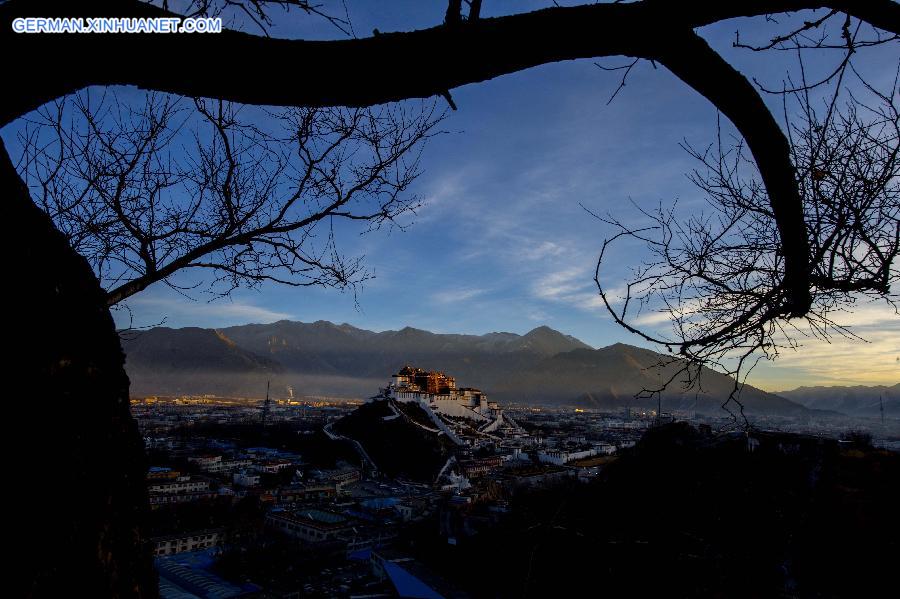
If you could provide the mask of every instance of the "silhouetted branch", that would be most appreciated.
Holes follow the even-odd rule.
[[[8,26],[0,32],[0,39],[8,55],[21,57],[7,66],[7,83],[12,89],[29,90],[9,99],[0,114],[1,125],[52,100],[91,85],[131,85],[192,97],[213,97],[248,104],[294,106],[364,106],[417,97],[431,97],[458,86],[478,82],[539,65],[566,60],[621,55],[654,59],[662,39],[731,18],[826,7],[848,13],[889,33],[900,34],[900,6],[890,0],[871,0],[807,2],[795,0],[697,0],[690,2],[642,2],[549,8],[529,13],[472,21],[465,27],[447,27],[441,24],[429,29],[402,33],[386,33],[368,38],[321,42],[264,38],[233,31],[214,34],[40,36],[15,35]],[[136,1],[95,0],[74,5],[60,0],[11,0],[0,7],[0,14],[7,23],[17,16],[172,16],[167,11]],[[237,56],[255,67],[236,73],[228,60],[208,60],[199,65],[185,56]],[[24,57],[37,56],[37,47],[57,59],[37,72]],[[317,85],[283,85],[284,79],[292,68]],[[103,55],[104,61],[87,61],[83,57]]]
[[[797,233],[804,231],[803,210],[797,187],[787,139],[761,98],[747,79],[719,56],[702,38],[693,33],[672,39],[669,45],[678,49],[662,53],[658,60],[715,104],[735,125],[742,134],[755,160],[768,193],[768,199],[780,237],[781,250],[785,260],[783,288],[784,293],[778,299],[780,305],[771,308],[779,314],[792,317],[802,317],[809,309],[812,302],[808,276],[808,241],[805,235]]]
[[[630,74],[632,70],[638,63],[641,59],[635,59],[627,64],[622,66],[612,67],[607,67],[595,62],[595,66],[605,71],[624,71],[620,80],[619,84],[610,97],[607,102],[607,105],[611,104],[616,97],[626,84],[628,75]]]
[[[782,244],[774,226],[776,217],[757,169],[758,160],[750,159],[740,138],[730,145],[721,139],[705,150],[684,146],[702,166],[690,178],[705,196],[712,211],[678,218],[675,207],[640,211],[651,224],[635,228],[611,217],[596,216],[616,230],[601,247],[595,278],[603,303],[616,322],[645,340],[678,350],[674,361],[682,360],[681,378],[691,382],[690,364],[714,365],[737,378],[730,402],[738,399],[739,384],[760,358],[775,358],[783,348],[796,348],[804,336],[828,339],[836,335],[859,339],[853,331],[837,322],[838,316],[862,298],[887,302],[897,310],[898,296],[894,287],[900,279],[900,117],[897,102],[900,66],[889,93],[880,92],[860,78],[868,97],[850,94],[847,101],[840,100],[844,88],[839,87],[823,102],[815,101],[804,84],[785,96],[791,159],[796,167],[809,255],[812,306],[799,321],[785,319],[786,263]],[[612,245],[628,238],[647,246],[652,257],[634,269],[622,298],[609,298],[601,271]],[[664,314],[671,325],[669,333],[659,332],[658,320],[647,315]]]
[[[213,271],[210,289],[225,295],[238,286],[254,286],[267,281],[296,286],[352,287],[368,277],[360,259],[348,259],[339,253],[332,227],[320,241],[320,226],[336,219],[367,222],[370,229],[393,223],[397,217],[416,208],[417,200],[404,194],[418,173],[418,153],[441,117],[432,105],[362,109],[292,109],[265,113],[265,129],[231,103],[148,94],[144,105],[132,110],[113,96],[83,93],[40,110],[20,135],[25,150],[20,166],[37,199],[78,252],[88,258],[106,288],[110,306],[183,269]]]

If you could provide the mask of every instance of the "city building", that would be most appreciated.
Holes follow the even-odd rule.
[[[341,533],[350,529],[353,525],[353,521],[347,517],[336,513],[319,509],[304,509],[300,510],[273,511],[266,516],[266,525],[287,535],[309,543],[314,543],[334,539]]]
[[[197,531],[187,532],[166,536],[152,538],[151,540],[154,545],[154,554],[158,556],[170,555],[190,551],[207,548],[219,545],[222,541],[223,532],[222,529],[211,529]]]
[[[173,480],[169,479],[153,480],[148,484],[148,490],[150,494],[170,494],[193,493],[201,493],[209,490],[209,481],[190,476],[178,476]]]

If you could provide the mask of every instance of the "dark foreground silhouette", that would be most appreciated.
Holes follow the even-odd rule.
[[[418,557],[475,596],[581,596],[623,593],[633,597],[657,592],[659,596],[872,597],[893,586],[900,529],[900,455],[853,443],[785,435],[758,435],[751,452],[745,435],[715,436],[680,423],[650,431],[632,452],[611,465],[593,483],[564,485],[512,497],[509,516],[498,525],[466,536],[479,527],[471,521],[453,545],[434,535],[434,522],[425,525],[406,542]]]

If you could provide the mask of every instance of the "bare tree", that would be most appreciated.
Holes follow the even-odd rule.
[[[721,125],[717,142],[704,149],[683,146],[702,165],[689,176],[709,205],[710,211],[681,218],[675,206],[639,210],[648,223],[637,227],[610,216],[599,217],[615,229],[602,247],[594,278],[606,307],[617,322],[646,340],[674,349],[672,376],[649,395],[676,381],[688,387],[699,384],[700,365],[714,365],[736,377],[734,390],[727,403],[737,400],[743,379],[761,357],[773,359],[786,347],[797,347],[806,336],[827,340],[836,335],[855,337],[854,332],[840,324],[840,316],[861,300],[883,301],[897,311],[898,293],[893,287],[900,278],[900,115],[897,100],[900,66],[888,92],[877,90],[858,74],[851,59],[858,48],[890,41],[876,31],[871,39],[859,40],[848,17],[841,20],[841,44],[830,44],[825,33],[810,38],[811,33],[837,14],[833,12],[753,50],[784,49],[799,53],[799,81],[787,80],[783,89],[769,92],[783,96],[784,116],[804,214],[805,231],[793,232],[808,239],[812,304],[801,319],[785,312],[785,258],[768,192],[741,136],[723,140]],[[647,245],[652,258],[634,268],[621,298],[611,296],[601,269],[612,245],[630,239]],[[801,50],[839,48],[845,54],[835,70],[817,81],[808,81]],[[647,323],[648,312],[664,313],[672,323],[669,334],[659,333]],[[856,91],[848,90],[847,80],[852,78]]]
[[[87,91],[49,104],[30,117],[19,138],[24,150],[19,169],[37,201],[69,239],[73,248],[88,259],[106,290],[110,307],[159,281],[174,287],[171,276],[182,270],[209,271],[206,290],[221,296],[240,286],[257,286],[266,280],[288,285],[351,288],[369,276],[359,258],[347,258],[338,250],[334,230],[335,220],[359,221],[369,230],[392,224],[417,206],[417,198],[405,192],[419,173],[419,153],[443,116],[428,102],[365,109],[305,108],[260,111],[219,100],[187,99],[150,92],[137,107],[109,92],[97,94]]]

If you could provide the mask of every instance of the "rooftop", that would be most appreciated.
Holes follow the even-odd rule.
[[[341,528],[349,522],[345,516],[335,513],[317,509],[301,509],[303,510],[276,512],[270,513],[271,517],[280,518],[321,528]]]

